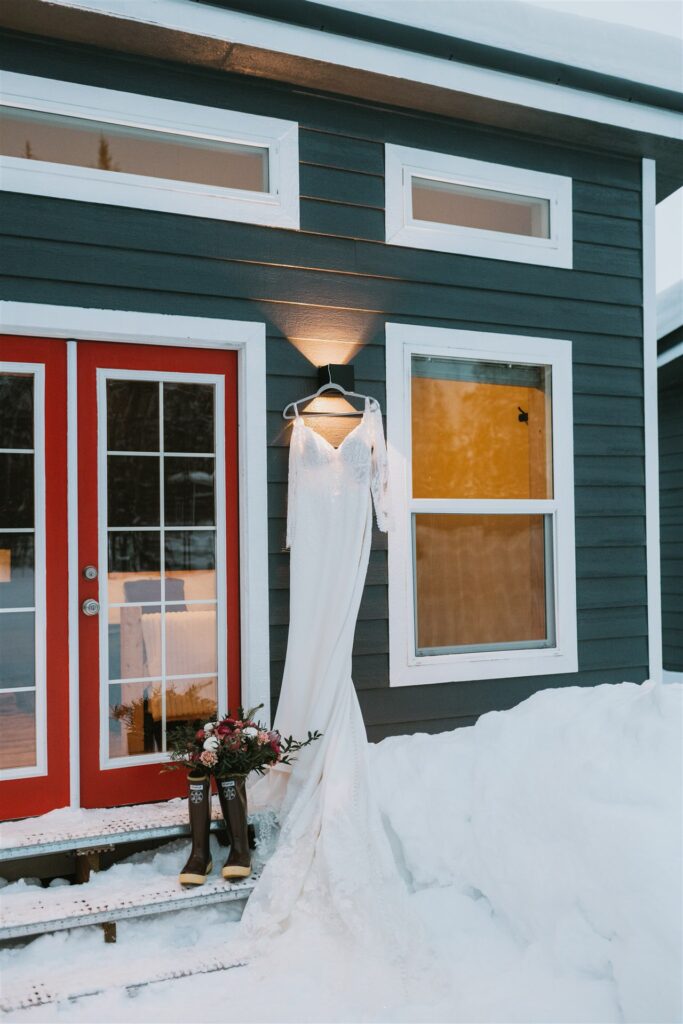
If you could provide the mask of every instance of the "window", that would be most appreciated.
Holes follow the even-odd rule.
[[[294,122],[14,74],[3,74],[3,90],[0,102],[0,171],[4,190],[283,227],[299,228],[298,127]]]
[[[388,433],[395,504],[395,529],[389,540],[390,639],[392,686],[577,671],[576,634],[571,377],[571,344],[565,341],[387,324]]]
[[[572,267],[572,183],[570,178],[458,157],[386,145],[386,241],[393,244],[460,254],[567,268]]]
[[[44,775],[47,769],[45,735],[45,605],[44,412],[44,368],[36,364],[0,363],[0,712],[0,771],[4,779]]]

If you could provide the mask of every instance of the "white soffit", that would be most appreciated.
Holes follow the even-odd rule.
[[[50,0],[50,7],[83,11],[204,37],[248,48],[301,58],[318,64],[341,67],[481,97],[497,102],[511,104],[673,139],[683,139],[683,115],[670,111],[496,71],[434,57],[210,6],[190,0]]]
[[[319,4],[506,50],[676,92],[683,88],[683,40],[654,31],[644,31],[628,25],[612,23],[560,10],[549,10],[521,0],[315,0]]]
[[[657,295],[657,339],[662,338],[683,325],[683,280],[679,280]]]

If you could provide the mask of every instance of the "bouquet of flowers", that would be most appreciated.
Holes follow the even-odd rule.
[[[297,741],[291,737],[283,738],[278,731],[267,729],[253,717],[263,704],[246,711],[239,707],[236,717],[228,716],[217,721],[208,722],[198,729],[187,724],[169,730],[170,758],[172,763],[167,768],[200,769],[217,777],[246,776],[254,771],[262,775],[273,764],[291,764],[294,759],[292,755],[321,737],[321,733],[308,731],[307,740]]]

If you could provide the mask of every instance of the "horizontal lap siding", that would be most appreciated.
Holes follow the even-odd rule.
[[[679,359],[660,368],[659,415],[660,464],[660,504],[662,591],[663,660],[664,668],[672,671],[683,672],[683,386],[683,359]]]
[[[431,732],[470,723],[487,710],[512,706],[541,687],[644,679],[647,673],[639,161],[569,149],[427,116],[317,95],[269,83],[70,49],[15,42],[4,63],[18,72],[39,68],[44,75],[176,99],[293,119],[300,122],[301,232],[297,232],[18,195],[5,195],[2,296],[23,300],[263,321],[267,330],[268,497],[273,697],[278,695],[286,647],[289,555],[284,551],[288,429],[280,416],[284,404],[316,387],[315,363],[353,358],[357,387],[385,401],[385,321],[571,339],[574,355],[577,578],[580,673],[576,675],[389,689],[386,537],[376,532],[356,637],[353,671],[371,738],[419,729]],[[569,271],[385,246],[383,141],[573,176],[574,202],[574,269]]]

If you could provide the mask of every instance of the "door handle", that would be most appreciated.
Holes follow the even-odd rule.
[[[82,606],[82,611],[85,616],[94,616],[98,615],[100,608],[99,602],[96,599],[90,598],[83,601]]]

